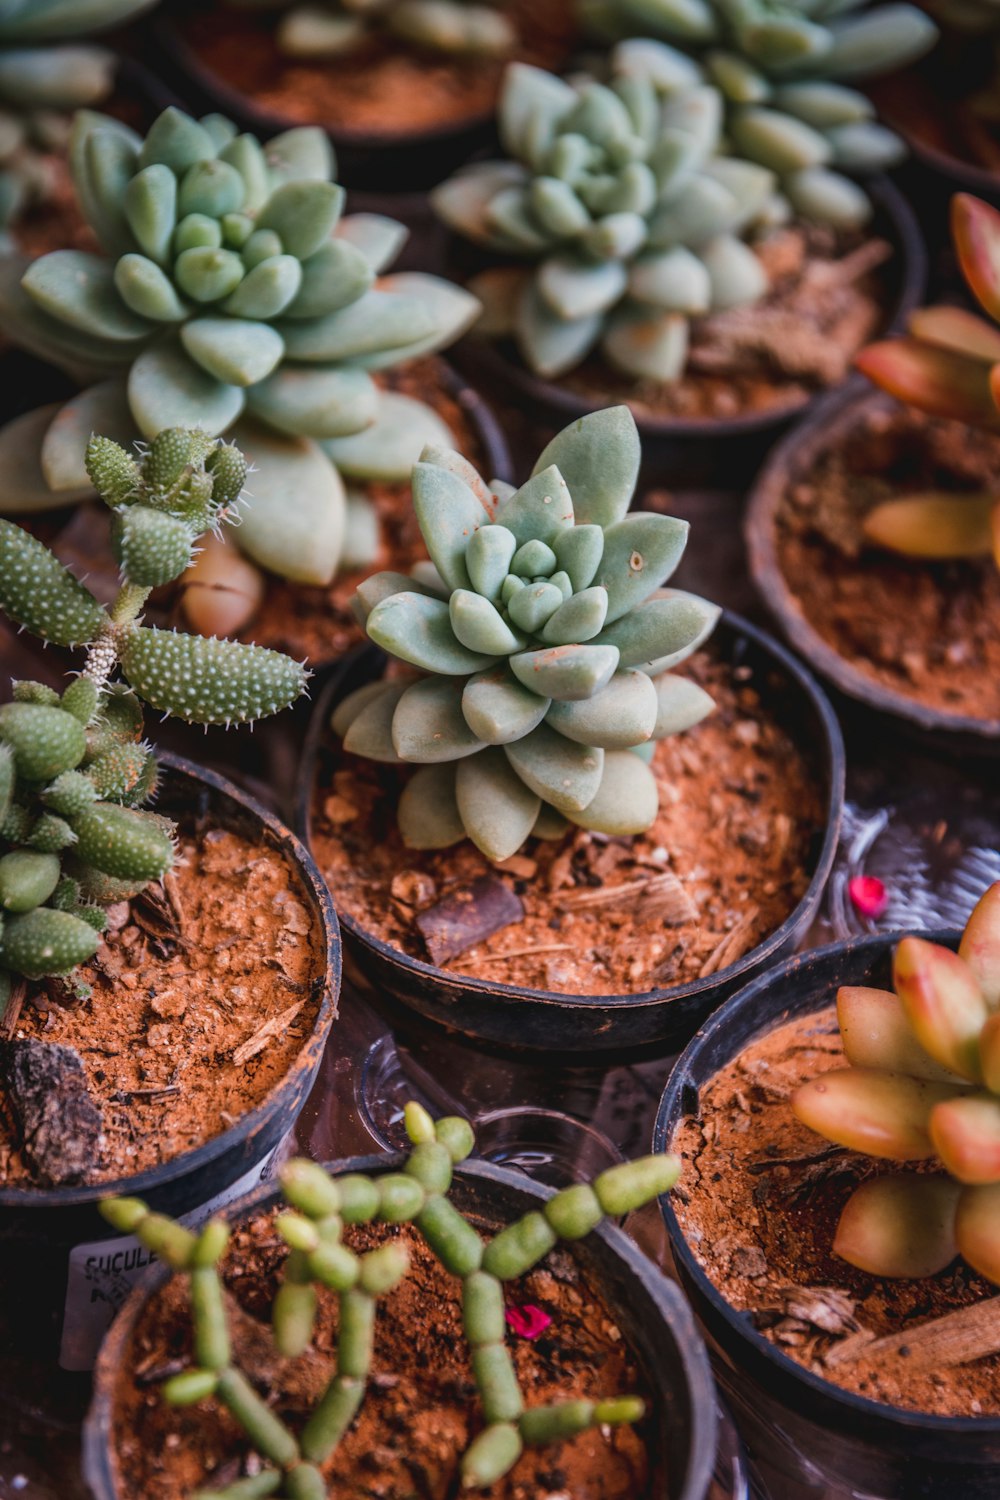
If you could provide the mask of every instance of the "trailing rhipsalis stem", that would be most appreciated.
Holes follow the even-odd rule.
[[[872,1157],[899,1162],[938,1162],[946,1171],[871,1176],[861,1183],[843,1210],[833,1245],[835,1253],[873,1276],[926,1277],[941,1271],[959,1254],[979,1273],[1000,1285],[1000,885],[987,889],[968,921],[957,953],[913,935],[903,939],[896,949],[893,972],[894,992],[862,987],[843,987],[837,994],[838,1021],[848,1068],[825,1072],[797,1089],[791,1104],[798,1119],[831,1141]]]
[[[35,538],[9,521],[0,521],[0,610],[47,643],[87,649],[83,670],[61,695],[41,683],[16,682],[13,701],[0,709],[0,1012],[6,1002],[12,973],[30,979],[67,974],[95,953],[105,922],[103,906],[127,898],[167,872],[173,860],[173,825],[141,807],[154,793],[158,770],[153,752],[142,740],[142,702],[195,724],[243,723],[286,707],[303,691],[308,675],[301,665],[273,650],[144,627],[139,617],[152,588],[173,581],[189,565],[201,534],[218,528],[238,504],[248,466],[238,449],[198,431],[164,430],[138,460],[108,438],[91,437],[85,459],[94,487],[113,513],[112,540],[123,583],[108,610]]]
[[[503,1283],[531,1271],[558,1242],[582,1239],[608,1216],[626,1214],[672,1188],[681,1168],[676,1156],[656,1155],[609,1169],[592,1183],[566,1188],[486,1242],[448,1199],[454,1166],[472,1153],[475,1138],[468,1122],[455,1116],[434,1121],[420,1105],[409,1103],[404,1114],[412,1148],[402,1171],[371,1178],[354,1174],[337,1179],[311,1160],[293,1160],[281,1172],[282,1191],[290,1209],[277,1216],[276,1227],[289,1246],[281,1284],[271,1310],[277,1352],[289,1360],[303,1354],[312,1339],[318,1304],[316,1285],[332,1290],[339,1302],[337,1361],[332,1379],[300,1432],[281,1420],[235,1364],[219,1266],[230,1233],[225,1223],[214,1218],[197,1235],[132,1199],[105,1200],[104,1217],[122,1233],[134,1234],[172,1268],[190,1275],[194,1365],[164,1383],[166,1400],[181,1407],[214,1397],[235,1417],[266,1467],[218,1491],[199,1491],[198,1500],[247,1500],[270,1494],[288,1500],[325,1500],[330,1486],[323,1473],[362,1404],[371,1367],[378,1298],[392,1291],[409,1270],[406,1248],[394,1239],[360,1256],[342,1242],[343,1225],[376,1222],[413,1225],[445,1270],[461,1280],[463,1319],[484,1425],[460,1461],[465,1488],[488,1488],[512,1468],[526,1446],[563,1441],[594,1425],[636,1422],[644,1415],[644,1402],[632,1396],[577,1400],[526,1408],[506,1341]]]
[[[380,762],[421,765],[402,790],[397,814],[402,838],[412,848],[443,848],[467,836],[492,860],[508,858],[532,835],[557,839],[573,824],[612,835],[640,834],[658,814],[658,788],[649,764],[657,740],[696,724],[712,709],[712,699],[695,682],[668,671],[703,643],[719,618],[719,608],[689,593],[663,588],[685,549],[688,523],[652,513],[627,514],[640,466],[639,437],[629,408],[617,406],[577,420],[548,445],[522,488],[485,483],[460,454],[428,448],[412,473],[415,513],[432,562],[412,574],[378,573],[361,585],[352,604],[372,641],[423,675],[393,677],[355,691],[336,708],[332,723],[348,751]]]

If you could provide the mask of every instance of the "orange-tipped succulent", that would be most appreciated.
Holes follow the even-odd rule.
[[[970,290],[993,322],[957,307],[939,306],[917,310],[909,319],[907,336],[873,343],[856,356],[857,367],[883,390],[920,410],[1000,433],[1000,325],[1000,276],[1000,210],[966,193],[952,199],[951,228],[958,260]],[[936,559],[992,557],[1000,568],[1000,495],[992,493],[951,494],[931,491],[886,501],[866,514],[863,530],[873,543],[909,557]]]
[[[874,1176],[861,1183],[843,1210],[832,1247],[841,1258],[876,1276],[920,1278],[944,1269],[958,1254],[983,1275],[1000,1285],[1000,881],[984,893],[969,919],[957,953],[913,935],[903,939],[895,950],[893,976],[895,992],[856,986],[840,988],[837,998],[838,1022],[848,1067],[820,1075],[798,1088],[791,1102],[797,1118],[830,1141],[869,1156],[899,1162],[935,1161],[940,1170]]]

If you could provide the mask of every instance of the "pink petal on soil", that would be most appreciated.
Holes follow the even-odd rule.
[[[855,908],[861,916],[875,920],[884,914],[888,905],[888,895],[884,883],[876,877],[869,875],[853,877],[848,884],[848,893]]]
[[[528,1340],[536,1340],[548,1327],[552,1321],[551,1316],[532,1303],[508,1307],[505,1312],[506,1322],[515,1334]]]

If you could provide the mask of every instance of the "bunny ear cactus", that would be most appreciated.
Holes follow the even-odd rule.
[[[117,59],[108,49],[90,44],[68,44],[73,40],[96,33],[129,20],[156,0],[95,0],[83,6],[62,0],[14,0],[0,8],[0,230],[8,229],[23,209],[47,196],[52,187],[50,155],[63,149],[69,129],[64,112],[99,103],[110,93]]]
[[[985,1277],[1000,1284],[1000,882],[983,894],[965,929],[957,954],[919,937],[904,937],[894,953],[894,992],[858,987],[840,989],[837,1001],[841,1037],[849,1068],[825,1073],[801,1086],[791,1100],[796,1117],[827,1139],[869,1156],[899,1162],[938,1162],[945,1172],[879,1175],[864,1181],[844,1208],[833,1246],[839,1256],[875,1276],[922,1277],[941,1271],[959,1254]]]
[[[856,356],[857,367],[883,390],[922,411],[1000,433],[1000,210],[962,193],[952,200],[952,229],[955,248],[966,282],[989,319],[953,306],[932,307],[911,313],[907,337],[874,343]],[[864,528],[870,542],[905,556],[941,560],[992,556],[1000,568],[1000,495],[988,493],[958,495],[930,492],[889,500],[874,507],[865,517]]]
[[[159,434],[139,461],[110,439],[91,437],[85,461],[95,487],[112,513],[112,538],[123,584],[108,610],[37,539],[8,521],[0,521],[0,608],[16,624],[62,647],[87,647],[84,669],[61,696],[39,683],[16,683],[13,701],[0,709],[0,995],[5,1004],[12,974],[31,979],[68,973],[94,954],[104,922],[103,906],[135,894],[170,868],[173,859],[172,824],[141,808],[156,788],[155,754],[142,741],[142,701],[164,712],[202,725],[241,723],[284,708],[302,692],[308,675],[301,665],[274,651],[145,627],[138,618],[152,588],[172,581],[188,566],[201,533],[220,526],[238,504],[247,464],[238,449],[197,431],[171,429]]]
[[[322,1500],[330,1491],[327,1470],[363,1402],[371,1369],[379,1299],[391,1293],[409,1272],[409,1252],[397,1239],[360,1255],[343,1242],[344,1226],[373,1223],[412,1225],[445,1270],[461,1282],[462,1321],[484,1424],[459,1462],[463,1489],[488,1488],[512,1471],[524,1448],[562,1442],[594,1426],[634,1423],[644,1416],[644,1401],[635,1397],[569,1400],[538,1407],[526,1407],[506,1337],[504,1284],[529,1272],[561,1241],[581,1240],[608,1216],[629,1213],[671,1189],[679,1176],[680,1161],[672,1155],[654,1155],[608,1169],[594,1181],[566,1188],[486,1241],[449,1199],[454,1168],[474,1151],[474,1133],[466,1120],[451,1116],[436,1121],[412,1100],[403,1113],[411,1147],[402,1170],[371,1178],[356,1173],[337,1178],[305,1158],[289,1162],[279,1175],[287,1207],[274,1221],[289,1250],[271,1312],[274,1348],[286,1361],[300,1357],[311,1343],[319,1309],[317,1285],[336,1295],[339,1308],[335,1373],[299,1433],[274,1411],[236,1364],[219,1264],[230,1237],[226,1222],[214,1218],[197,1234],[133,1199],[105,1199],[100,1210],[117,1231],[133,1234],[173,1269],[190,1277],[194,1364],[164,1383],[166,1402],[180,1408],[214,1397],[241,1426],[263,1464],[253,1476],[220,1491],[199,1491],[200,1500],[248,1500],[270,1494],[286,1500]]]
[[[0,490],[0,507],[10,511],[36,509],[89,493],[79,458],[88,432],[102,429],[119,438],[153,437],[165,427],[196,426],[213,436],[232,430],[256,466],[253,502],[239,545],[255,562],[297,582],[330,583],[344,545],[347,510],[342,476],[403,478],[426,441],[440,441],[444,425],[423,403],[378,391],[372,373],[438,348],[456,338],[479,311],[471,295],[438,278],[417,274],[380,276],[406,234],[395,222],[373,215],[342,216],[344,192],[330,179],[334,164],[327,136],[318,128],[293,128],[263,145],[216,114],[199,121],[172,107],[158,117],[144,139],[119,122],[85,111],[77,116],[69,151],[79,202],[102,247],[101,255],[65,249],[0,274],[0,304],[10,336],[41,355],[99,382],[55,414],[33,413],[0,432],[0,448],[37,453],[37,469],[23,460]]]
[[[500,135],[510,160],[472,165],[431,194],[437,211],[450,227],[488,250],[532,265],[488,270],[470,284],[487,308],[482,331],[494,336],[513,336],[529,368],[549,379],[573,370],[596,347],[616,370],[635,380],[674,381],[684,372],[690,317],[755,301],[767,290],[766,271],[744,239],[770,204],[775,183],[771,171],[723,153],[721,113],[712,90],[688,82],[665,94],[656,74],[616,72],[609,86],[593,80],[563,81],[536,68],[516,64],[507,69],[499,107]]]
[[[695,69],[717,95],[733,150],[779,173],[783,193],[801,217],[842,228],[863,223],[871,211],[866,195],[842,173],[867,173],[895,164],[903,154],[900,140],[877,122],[871,101],[852,84],[900,67],[929,50],[938,35],[926,12],[906,3],[877,4],[854,16],[863,0],[788,0],[767,4],[757,0],[580,0],[583,19],[604,36],[643,39],[625,42],[624,52],[646,67],[652,53],[661,72]]]
[[[657,783],[647,761],[654,740],[695,724],[711,710],[712,700],[696,685],[666,671],[697,648],[713,629],[720,610],[693,595],[661,589],[682,556],[688,529],[683,521],[652,514],[626,514],[639,469],[639,441],[629,408],[617,407],[585,417],[552,440],[525,486],[497,497],[458,454],[427,450],[412,475],[415,510],[434,568],[417,578],[377,573],[359,588],[353,604],[372,642],[424,675],[392,679],[358,690],[339,704],[332,722],[347,751],[382,762],[419,764],[400,797],[398,816],[401,837],[412,848],[444,848],[467,836],[493,861],[511,856],[531,834],[556,838],[572,824],[613,835],[639,834],[653,824],[658,808]]]
[[[294,6],[279,26],[276,37],[278,49],[290,57],[318,60],[349,56],[380,35],[428,53],[467,59],[502,58],[511,52],[518,36],[509,18],[493,5],[473,3],[469,0],[328,0]]]

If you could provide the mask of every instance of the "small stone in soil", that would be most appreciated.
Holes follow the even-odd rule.
[[[431,960],[437,964],[444,964],[507,925],[523,920],[524,908],[520,898],[503,882],[491,876],[482,876],[419,913],[414,920],[423,938]]]
[[[6,1049],[5,1073],[10,1099],[23,1129],[25,1155],[39,1184],[57,1186],[83,1182],[103,1150],[103,1120],[101,1110],[89,1092],[82,1060],[74,1048],[59,1044],[46,1044],[33,1039],[16,1042]]]

